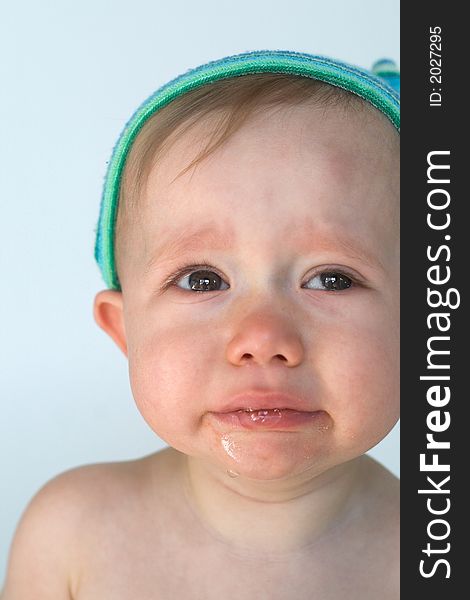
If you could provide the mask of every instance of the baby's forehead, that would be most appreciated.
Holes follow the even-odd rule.
[[[323,158],[323,166],[334,170],[341,177],[341,167],[355,169],[367,168],[367,164],[358,160],[362,155],[367,154],[371,166],[377,171],[387,175],[395,174],[399,158],[399,135],[389,119],[372,106],[362,101],[359,107],[337,106],[321,107],[305,103],[257,112],[248,117],[245,123],[222,143],[215,152],[200,162],[210,162],[216,170],[232,147],[236,148],[231,155],[231,163],[242,163],[245,156],[258,163],[264,158],[273,160],[276,154],[300,165],[303,153],[313,151],[312,158],[316,161]],[[167,139],[165,151],[161,152],[150,174],[156,184],[167,185],[197,157],[215,134],[220,115],[208,114],[188,128],[181,136],[178,129]],[[293,156],[288,156],[285,151],[294,149]]]
[[[326,251],[334,247],[366,257],[370,262],[380,260],[379,252],[396,243],[397,237],[399,188],[398,153],[394,147],[397,134],[385,118],[355,113],[336,112],[334,120],[324,124],[325,113],[317,113],[311,122],[306,121],[304,112],[278,114],[277,120],[267,118],[250,121],[211,156],[183,175],[178,175],[200,150],[211,131],[204,122],[184,134],[155,164],[148,181],[145,215],[146,245],[150,251],[145,258],[151,262],[168,257],[178,258],[193,253],[215,251],[236,252],[256,245],[268,255],[283,247],[293,252]],[[391,140],[384,142],[383,135],[390,135]]]

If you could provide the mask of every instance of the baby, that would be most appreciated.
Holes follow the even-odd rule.
[[[2,600],[338,600],[398,599],[399,595],[399,482],[391,473],[364,453],[385,437],[399,417],[399,156],[398,109],[385,106],[398,97],[386,83],[334,61],[297,53],[260,51],[212,62],[171,82],[136,112],[115,149],[105,182],[96,253],[108,288],[96,294],[94,309],[95,320],[127,356],[132,391],[137,407],[150,427],[170,447],[138,460],[76,467],[49,481],[35,496],[22,517],[13,542]],[[161,102],[151,115],[142,109]]]

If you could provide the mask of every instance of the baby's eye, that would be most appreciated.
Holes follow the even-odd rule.
[[[199,268],[194,268],[192,270],[180,273],[170,279],[165,286],[170,285],[174,285],[179,288],[187,291],[204,292],[209,292],[225,290],[230,287],[216,272],[210,269]],[[340,291],[348,288],[353,285],[353,280],[343,273],[336,271],[324,271],[311,277],[303,287],[309,289],[314,289],[326,291]]]
[[[353,282],[351,278],[342,273],[333,271],[325,271],[314,276],[308,281],[305,287],[309,289],[317,289],[329,291],[334,291],[343,290],[351,287]]]
[[[222,289],[228,289],[229,287],[222,279],[222,278],[213,271],[207,270],[196,270],[189,273],[177,280],[176,280],[175,284],[185,290],[191,290],[199,292],[212,291],[218,291]],[[181,281],[184,285],[178,285]]]

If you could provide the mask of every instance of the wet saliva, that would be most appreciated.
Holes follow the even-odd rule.
[[[261,423],[270,422],[277,422],[281,418],[282,414],[280,409],[276,408],[272,409],[268,409],[254,410],[250,408],[250,409],[236,411],[241,414],[244,413],[248,413],[252,421]]]

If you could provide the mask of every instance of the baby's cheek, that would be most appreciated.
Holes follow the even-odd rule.
[[[323,368],[330,373],[326,380],[328,388],[327,397],[332,400],[330,408],[337,432],[344,438],[356,443],[368,446],[376,444],[392,428],[399,416],[399,336],[382,311],[370,310],[366,318],[358,316],[350,321],[348,326],[339,329],[336,333],[334,346],[325,352],[327,364]]]
[[[170,428],[184,430],[191,426],[191,414],[201,406],[201,398],[207,373],[203,368],[204,361],[196,339],[192,339],[191,330],[185,327],[177,330],[159,329],[149,331],[140,337],[139,342],[129,349],[129,371],[131,388],[136,404],[146,421],[160,436]]]

